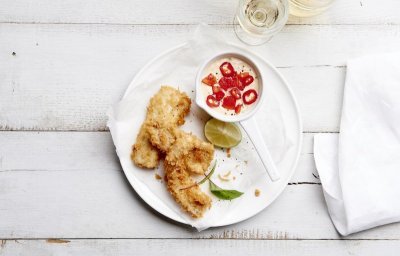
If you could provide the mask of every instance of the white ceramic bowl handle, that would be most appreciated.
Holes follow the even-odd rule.
[[[280,175],[272,158],[263,138],[256,122],[253,117],[240,122],[241,125],[248,135],[254,146],[258,154],[272,181],[276,181],[280,179]]]

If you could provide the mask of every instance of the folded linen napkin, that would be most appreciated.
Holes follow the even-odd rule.
[[[316,165],[321,180],[325,198],[332,221],[340,234],[346,235],[381,225],[400,221],[400,78],[400,53],[368,56],[348,61],[341,121],[340,134],[317,134],[314,139],[314,152]]]

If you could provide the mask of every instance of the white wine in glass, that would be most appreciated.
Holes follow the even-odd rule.
[[[234,22],[234,26],[236,34],[240,40],[250,45],[259,45],[268,41],[283,28],[287,21],[288,17],[288,0],[239,0],[239,4]]]
[[[335,0],[289,0],[290,6],[289,10],[291,15],[301,17],[308,17],[317,15],[321,13],[330,7],[334,1]]]

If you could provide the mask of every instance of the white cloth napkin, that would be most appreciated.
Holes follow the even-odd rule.
[[[319,134],[314,137],[314,151],[316,164],[322,184],[325,198],[332,221],[340,234],[346,235],[382,225],[400,221],[400,61],[400,53],[368,56],[348,61],[341,121],[340,134]]]

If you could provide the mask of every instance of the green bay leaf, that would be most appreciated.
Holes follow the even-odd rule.
[[[210,178],[209,183],[210,181],[210,189],[211,193],[215,195],[218,198],[224,200],[232,200],[237,198],[244,194],[242,192],[235,190],[226,190],[219,187],[214,183],[213,183]]]

